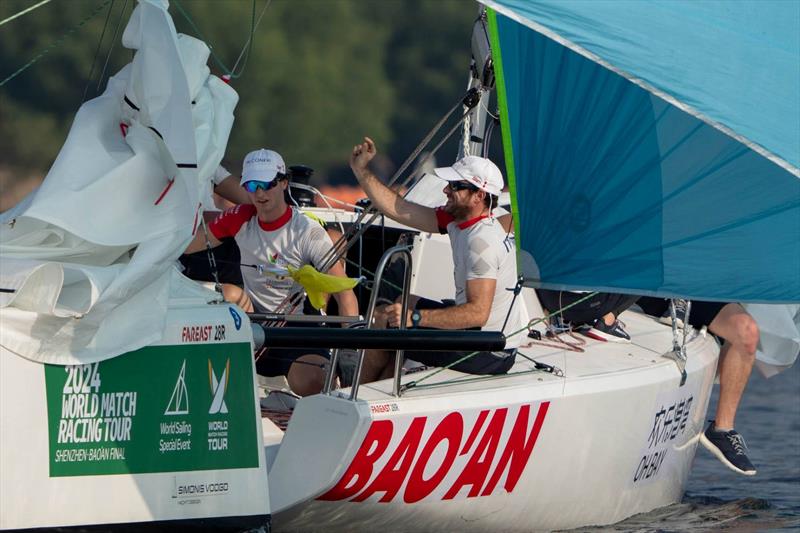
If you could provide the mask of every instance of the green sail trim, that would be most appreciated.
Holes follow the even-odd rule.
[[[515,169],[506,92],[496,13],[494,9],[487,8],[487,16],[492,57],[494,69],[503,146],[508,181],[515,234],[520,236],[520,217],[516,191]],[[518,255],[520,250],[520,239],[514,239]]]

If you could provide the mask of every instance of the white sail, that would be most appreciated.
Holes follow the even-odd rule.
[[[203,42],[176,32],[164,0],[140,0],[123,34],[123,45],[136,51],[132,62],[111,78],[104,93],[80,107],[65,143],[41,187],[19,207],[3,217],[0,240],[3,267],[0,273],[0,287],[6,289],[0,301],[0,319],[3,323],[2,346],[22,356],[39,361],[66,364],[103,360],[157,341],[162,334],[167,299],[182,293],[208,299],[201,290],[182,283],[173,264],[193,235],[202,198],[207,197],[208,179],[224,154],[238,97],[234,90],[210,72],[206,64],[210,50]]]

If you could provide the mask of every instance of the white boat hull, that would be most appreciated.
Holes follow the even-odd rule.
[[[67,367],[34,363],[0,347],[0,529],[108,524],[220,519],[227,523],[262,525],[269,522],[268,487],[252,361],[250,326],[246,316],[239,312],[237,321],[228,305],[170,309],[163,342],[100,363]]]
[[[524,372],[532,366],[521,357],[509,376],[473,381],[456,372],[442,371],[423,383],[426,372],[403,377],[421,383],[398,398],[391,395],[391,382],[362,385],[359,401],[347,400],[347,388],[331,396],[319,395],[299,401],[285,435],[258,415],[248,323],[242,314],[238,330],[228,305],[171,309],[162,343],[94,365],[66,367],[37,364],[3,350],[0,354],[0,529],[244,517],[267,523],[270,513],[276,530],[507,530],[558,529],[610,523],[681,500],[704,419],[715,372],[718,346],[711,338],[700,334],[689,343],[688,378],[682,387],[676,365],[652,349],[669,339],[668,329],[636,314],[627,320],[639,343],[625,346],[590,342],[583,354],[540,348],[525,350],[541,361],[564,369],[565,377],[543,372]]]
[[[718,348],[716,342],[702,334],[689,343],[688,379],[682,387],[675,363],[654,354],[628,371],[612,371],[614,359],[633,357],[623,345],[616,345],[617,355],[575,354],[574,358],[599,358],[591,364],[609,363],[609,371],[582,376],[576,364],[571,378],[568,360],[566,379],[546,374],[529,374],[475,383],[464,390],[438,394],[436,388],[395,398],[367,390],[368,401],[352,402],[344,398],[318,396],[300,401],[278,452],[268,446],[270,484],[280,488],[272,492],[273,523],[277,531],[345,530],[386,531],[435,530],[481,531],[546,530],[615,523],[635,514],[681,501],[714,381]]]

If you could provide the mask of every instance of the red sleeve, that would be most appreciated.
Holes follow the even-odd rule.
[[[216,239],[220,240],[226,238],[235,236],[244,224],[256,215],[256,207],[250,204],[241,204],[227,210],[218,216],[209,225],[209,229]]]
[[[439,233],[443,234],[447,234],[447,228],[448,224],[454,221],[454,217],[445,211],[443,207],[437,207],[435,211]]]

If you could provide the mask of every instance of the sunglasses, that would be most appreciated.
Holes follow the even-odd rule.
[[[260,181],[254,180],[248,181],[243,185],[246,190],[250,193],[254,193],[260,189],[266,191],[268,191],[275,187],[279,181],[279,177],[269,182]]]
[[[477,187],[470,183],[465,181],[449,181],[447,186],[451,192],[456,192],[460,190],[469,190],[474,192],[479,190]]]

